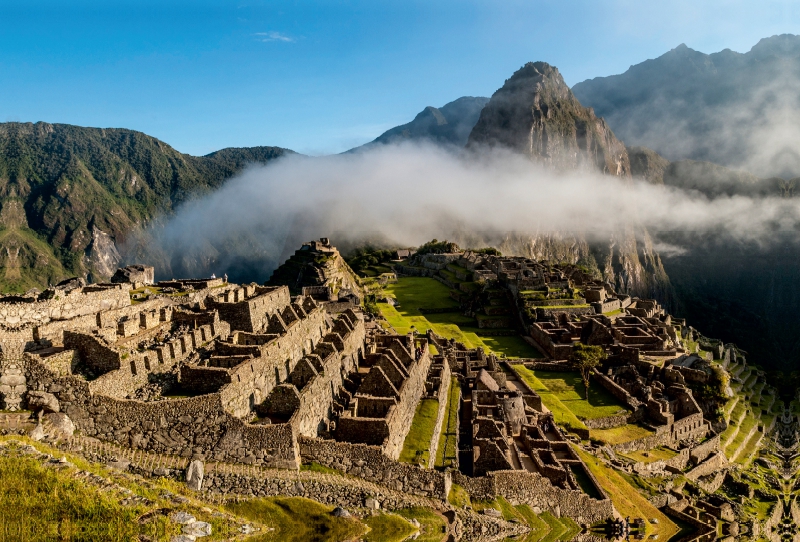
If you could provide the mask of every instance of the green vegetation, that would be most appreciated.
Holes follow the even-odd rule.
[[[555,422],[568,430],[573,429],[587,429],[584,423],[580,421],[574,413],[551,391],[534,375],[534,372],[520,364],[513,365],[513,367],[518,376],[540,395],[543,405],[552,412]]]
[[[676,451],[663,447],[657,447],[646,451],[635,451],[622,454],[618,454],[637,462],[650,463],[662,460],[668,460],[677,455]]]
[[[538,379],[546,391],[552,394],[578,418],[582,420],[600,418],[625,413],[628,408],[601,386],[590,387],[587,400],[582,376],[577,373],[545,371],[533,371],[533,376]]]
[[[312,462],[307,464],[302,464],[299,469],[303,471],[317,472],[325,474],[333,474],[340,475],[343,473],[332,468],[327,467],[316,462]]]
[[[352,254],[347,257],[346,261],[355,272],[361,276],[376,276],[386,272],[390,272],[391,269],[383,264],[391,261],[395,251],[388,249],[378,249],[371,247],[362,247],[354,250]]]
[[[620,444],[647,437],[654,435],[654,431],[638,425],[628,424],[618,427],[603,429],[594,429],[590,430],[590,434],[591,438],[601,441],[602,443],[611,445]]]
[[[589,399],[590,377],[593,370],[606,358],[606,354],[601,346],[586,345],[581,343],[578,343],[573,346],[573,350],[570,356],[570,360],[579,370],[584,388],[584,395],[587,400]]]
[[[398,515],[390,513],[380,513],[376,515],[367,517],[363,522],[368,526],[370,530],[363,538],[364,542],[401,542],[418,530],[404,518]]]
[[[435,465],[438,468],[453,466],[457,455],[457,426],[460,403],[459,399],[460,395],[460,386],[457,377],[451,377],[447,408],[437,449],[437,454]]]
[[[439,406],[439,402],[434,399],[423,399],[419,403],[410,429],[405,439],[402,451],[399,457],[400,461],[422,465],[427,467],[429,463],[429,445],[436,428],[436,424]]]
[[[74,478],[69,471],[45,467],[32,457],[4,457],[0,457],[0,502],[3,510],[13,511],[13,516],[5,517],[6,529],[13,525],[14,519],[26,522],[18,527],[28,533],[44,533],[65,529],[79,534],[74,540],[89,540],[105,538],[126,539],[135,538],[137,534],[137,517],[147,510],[143,507],[124,507],[108,492],[103,492]]]
[[[453,483],[451,486],[451,489],[448,495],[448,501],[452,506],[463,508],[463,507],[472,505],[470,497],[466,490],[458,484]]]
[[[414,539],[417,542],[442,542],[447,529],[447,522],[444,517],[429,509],[417,507],[395,510],[396,514],[410,520],[415,519],[421,524],[420,535]]]
[[[417,254],[432,254],[451,253],[462,252],[456,243],[454,243],[447,241],[439,241],[436,239],[425,243],[417,249]]]
[[[118,240],[130,238],[137,225],[159,214],[167,213],[183,202],[221,186],[224,181],[252,162],[266,162],[292,152],[274,147],[259,147],[247,149],[226,149],[201,157],[186,156],[155,138],[131,130],[86,128],[61,124],[4,123],[0,127],[0,147],[9,152],[0,153],[0,169],[6,185],[0,205],[3,211],[0,217],[0,245],[18,255],[3,257],[4,272],[0,277],[0,290],[21,292],[32,286],[42,288],[65,278],[91,272],[96,273],[89,259],[82,257],[92,242],[94,227]]]
[[[475,320],[461,314],[458,303],[450,297],[450,289],[434,279],[427,277],[403,277],[396,282],[385,287],[385,293],[397,300],[398,306],[394,307],[382,303],[378,305],[383,316],[398,333],[408,333],[412,328],[421,333],[430,329],[447,338],[453,338],[471,348],[481,347],[488,351],[511,358],[540,358],[541,354],[517,335],[503,336],[492,336],[489,331],[475,327]],[[452,310],[451,312],[422,313],[419,309]]]

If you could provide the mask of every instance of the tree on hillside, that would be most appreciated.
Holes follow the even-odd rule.
[[[596,367],[606,358],[606,354],[601,346],[596,346],[586,345],[579,342],[574,345],[570,360],[577,367],[581,374],[585,389],[586,398],[588,402],[590,378],[592,370]]]

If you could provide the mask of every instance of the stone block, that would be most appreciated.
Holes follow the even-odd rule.
[[[204,462],[197,460],[193,460],[189,465],[186,472],[186,483],[188,488],[198,491],[202,489],[202,486],[204,474]]]

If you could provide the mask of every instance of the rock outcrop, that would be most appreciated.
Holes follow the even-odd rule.
[[[582,106],[565,83],[557,68],[543,62],[527,63],[510,77],[484,107],[478,120],[469,137],[468,148],[503,147],[525,154],[533,160],[558,170],[586,170],[630,178],[630,163],[624,144],[618,140],[603,119],[595,116],[593,110]]]

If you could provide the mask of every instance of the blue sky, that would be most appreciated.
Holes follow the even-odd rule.
[[[780,33],[800,33],[800,2],[717,0],[653,2],[639,0],[533,1],[301,1],[181,1],[121,0],[98,2],[72,1],[0,0],[0,121],[40,121],[136,129],[159,138],[183,152],[199,155],[230,146],[277,145],[312,154],[337,153],[372,139],[388,128],[408,121],[427,105],[440,106],[462,95],[490,95],[525,61],[543,60],[558,66],[570,86],[587,78],[621,73],[632,64],[660,55],[681,43],[709,54],[726,48],[745,53],[761,38]]]

